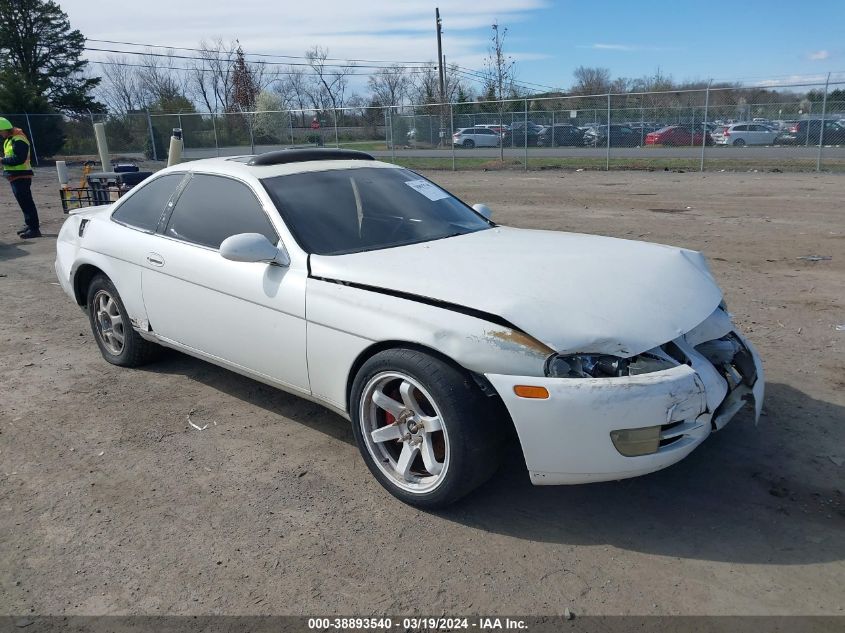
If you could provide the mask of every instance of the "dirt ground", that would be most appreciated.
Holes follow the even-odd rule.
[[[22,218],[5,182],[0,187],[0,614],[561,614],[566,607],[576,614],[845,614],[845,212],[845,176],[771,173],[575,172],[433,172],[428,176],[471,203],[486,201],[502,224],[602,234],[674,244],[701,250],[708,256],[735,319],[759,348],[768,374],[767,398],[760,424],[744,412],[680,464],[653,475],[620,482],[569,487],[531,487],[517,451],[487,485],[446,512],[424,513],[393,500],[369,475],[354,445],[347,421],[313,404],[178,353],[141,370],[120,369],[102,361],[83,313],[59,290],[53,271],[55,238],[62,221],[53,169],[42,169],[35,182],[45,238],[24,242],[14,236]],[[799,259],[810,254],[833,257],[817,263]]]

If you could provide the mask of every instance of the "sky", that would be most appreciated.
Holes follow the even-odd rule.
[[[745,0],[590,0],[391,0],[319,0],[311,2],[284,0],[144,0],[125,13],[113,6],[98,12],[89,0],[58,0],[74,26],[88,38],[192,48],[204,39],[238,39],[247,53],[300,56],[315,43],[328,49],[332,58],[411,62],[436,61],[435,6],[440,8],[443,25],[443,51],[447,61],[473,71],[483,68],[494,21],[507,30],[505,52],[514,58],[517,80],[536,90],[571,86],[574,69],[581,65],[607,67],[613,77],[638,77],[658,72],[678,80],[731,80],[757,84],[796,83],[809,78],[823,81],[828,71],[845,82],[845,0],[807,0],[800,2]],[[89,41],[88,47],[136,50],[143,48]],[[108,52],[87,51],[88,59],[104,59]]]

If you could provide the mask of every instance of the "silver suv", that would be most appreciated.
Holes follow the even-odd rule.
[[[459,128],[453,135],[453,145],[460,146],[465,148],[482,147],[497,147],[501,141],[501,134],[487,128],[481,127],[474,127],[470,128]]]

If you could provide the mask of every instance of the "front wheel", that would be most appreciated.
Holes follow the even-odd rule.
[[[103,275],[96,275],[89,284],[87,295],[87,305],[92,333],[105,360],[118,366],[133,367],[147,363],[155,357],[160,350],[159,346],[145,340],[133,329],[124,305],[114,285],[109,278]]]
[[[473,381],[456,368],[433,356],[412,349],[394,349],[380,352],[364,363],[354,380],[350,405],[354,434],[361,453],[369,469],[383,487],[400,500],[416,506],[431,509],[445,506],[464,496],[488,479],[499,466],[502,435],[500,418]]]

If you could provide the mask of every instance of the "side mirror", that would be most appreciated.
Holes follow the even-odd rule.
[[[219,251],[223,258],[234,261],[257,263],[261,262],[285,266],[290,265],[290,258],[284,246],[275,246],[263,235],[256,233],[244,233],[228,237],[221,243]]]
[[[478,213],[488,220],[492,220],[492,211],[487,205],[480,203],[473,205],[472,208]]]

